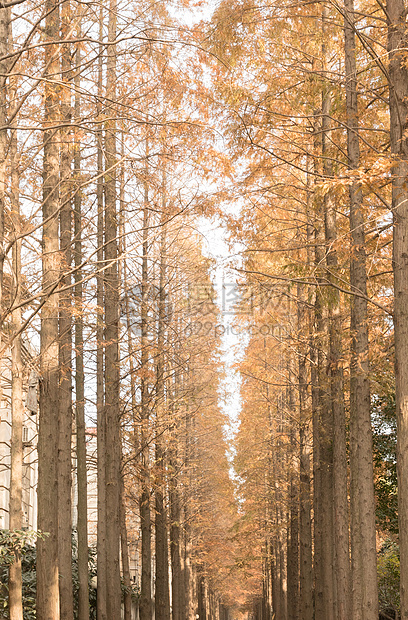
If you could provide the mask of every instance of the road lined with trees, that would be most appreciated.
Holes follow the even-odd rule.
[[[366,620],[408,617],[408,374],[407,149],[408,83],[406,7],[403,0],[266,4],[244,0],[203,3],[98,2],[13,0],[0,3],[0,291],[2,364],[11,370],[11,453],[0,457],[10,472],[9,530],[2,531],[1,575],[6,618],[51,620],[118,620],[130,620],[137,607],[140,620],[227,620],[246,616],[258,620]],[[217,302],[213,259],[209,259],[199,232],[203,217],[223,225],[240,256],[230,256],[230,266],[236,273],[229,324],[244,335],[236,366],[241,378],[241,407],[238,431],[231,433],[223,404],[225,380],[221,351],[226,312]],[[31,533],[23,533],[22,485],[24,465],[23,420],[26,386],[33,369],[38,375],[38,508],[35,571]],[[89,468],[97,469],[97,549],[88,549]],[[87,452],[87,426],[96,434],[97,456],[93,464]],[[140,574],[133,580],[129,548],[138,549]],[[23,339],[31,341],[39,356],[22,360]]]

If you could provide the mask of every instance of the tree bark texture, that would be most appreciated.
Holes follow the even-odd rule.
[[[350,380],[350,486],[351,508],[351,562],[353,594],[352,599],[352,615],[355,620],[373,620],[378,618],[378,607],[375,508],[373,474],[372,437],[370,414],[369,355],[367,300],[357,295],[351,297],[351,357]],[[352,0],[345,0],[345,51],[346,85],[347,141],[348,162],[350,170],[358,169],[360,156],[358,128],[357,75],[356,69],[354,25],[354,6]],[[361,188],[354,181],[350,187],[350,223],[351,237],[350,282],[351,290],[367,296],[367,288],[364,221]]]
[[[321,383],[324,375],[321,369],[325,361],[323,357],[323,336],[325,328],[321,290],[317,288],[315,293],[311,345],[310,357],[311,361],[312,420],[313,444],[313,506],[314,520],[313,524],[314,554],[313,570],[314,574],[314,588],[315,620],[326,620],[325,614],[324,589],[323,533],[323,517],[322,498],[324,490],[324,474],[322,466],[322,445],[323,441],[321,424],[323,403],[323,389]],[[314,205],[313,223],[314,261],[317,278],[321,277],[324,260],[324,254],[322,250],[324,246],[323,210],[318,198]],[[319,175],[320,165],[318,156],[321,151],[321,144],[318,138],[320,130],[317,118],[315,118],[314,135],[314,172]]]
[[[145,183],[143,222],[142,265],[141,308],[141,366],[142,370],[141,385],[141,492],[139,505],[140,509],[142,548],[142,570],[140,604],[139,608],[140,620],[151,620],[152,608],[151,575],[151,519],[150,496],[151,492],[149,447],[150,427],[149,421],[150,417],[149,386],[147,376],[147,370],[149,361],[148,342],[148,248],[149,202],[147,179],[146,177]]]
[[[298,452],[297,448],[299,441],[297,429],[295,423],[290,421],[290,448],[288,464],[289,485],[289,516],[287,550],[287,596],[288,618],[295,620],[299,620],[299,496],[298,492],[299,488],[299,477]],[[296,406],[296,402],[293,384],[294,375],[292,366],[294,364],[290,358],[288,361],[288,399],[289,414],[291,418],[295,418]]]
[[[81,149],[79,133],[76,130],[74,149],[74,230],[75,242],[74,247],[75,281],[74,295],[75,307],[75,388],[76,400],[75,404],[76,416],[76,447],[78,500],[77,501],[77,537],[78,547],[77,551],[78,563],[78,620],[89,620],[88,552],[87,473],[85,406],[84,342],[83,300],[82,271],[81,266],[83,258],[82,245],[82,203],[80,186],[81,176]],[[76,123],[80,122],[80,74],[81,58],[80,47],[77,46],[75,57],[75,117]],[[78,25],[78,38],[81,38],[81,26]]]
[[[96,319],[97,351],[96,361],[97,375],[97,510],[98,514],[97,529],[97,607],[98,620],[107,620],[107,605],[106,531],[106,426],[104,384],[104,320],[103,316],[104,300],[104,278],[103,274],[104,258],[104,221],[103,162],[103,134],[100,123],[98,124],[97,137],[97,166],[98,170],[97,191],[97,206],[98,210],[97,221],[97,315]],[[102,122],[101,113],[103,64],[103,33],[104,9],[102,3],[99,8],[99,34],[98,81],[98,122]]]
[[[330,383],[326,371],[329,352],[329,319],[326,301],[321,290],[316,292],[320,300],[320,312],[316,324],[319,336],[318,357],[319,407],[320,474],[321,494],[321,553],[323,588],[323,607],[325,620],[334,620],[335,609],[334,572],[334,556],[333,505],[333,414],[330,396]],[[322,95],[321,138],[320,143],[322,162],[321,170],[326,177],[331,174],[330,155],[328,145],[329,141],[330,123],[329,117],[331,101],[329,84],[323,79],[322,86]],[[317,229],[316,242],[324,247],[327,233],[326,226],[327,221],[326,212],[331,210],[331,198],[330,192],[316,201],[317,209],[316,225]],[[326,47],[325,43],[327,34],[327,7],[323,5],[322,14],[322,32],[323,36],[322,53],[322,70],[324,76],[326,69]],[[325,279],[324,264],[324,253],[316,248],[317,253],[322,253],[322,260],[316,261],[317,274]]]
[[[163,183],[162,194],[162,206],[160,250],[159,301],[157,346],[156,403],[156,439],[155,443],[157,479],[155,493],[155,533],[156,555],[155,604],[155,620],[170,620],[169,572],[167,513],[164,499],[166,486],[165,455],[163,446],[162,435],[164,430],[166,405],[165,398],[164,372],[165,366],[165,331],[166,309],[166,224],[165,220],[166,216],[165,183]]]
[[[72,542],[72,504],[71,500],[72,464],[71,448],[72,440],[72,305],[71,277],[72,199],[72,141],[70,125],[72,118],[71,89],[71,46],[64,42],[61,47],[61,114],[63,126],[60,131],[61,152],[60,177],[60,255],[61,285],[65,290],[59,294],[60,309],[59,314],[59,444],[58,457],[58,541],[60,608],[61,617],[68,620],[73,620]],[[69,0],[61,4],[61,41],[71,38],[71,10]]]
[[[55,0],[46,0],[45,5],[45,16],[44,36],[45,42],[50,44],[45,46],[45,99],[43,165],[43,231],[42,282],[44,303],[41,313],[41,353],[40,370],[41,374],[38,445],[38,515],[37,524],[40,531],[47,534],[45,538],[39,538],[37,542],[37,615],[42,620],[58,620],[60,616],[59,607],[58,544],[58,426],[55,422],[55,415],[58,410],[59,378],[58,324],[59,308],[57,287],[60,274],[59,245],[59,146],[58,130],[60,96],[58,82],[60,74],[59,48],[56,43],[59,39],[59,6]]]
[[[192,437],[193,431],[192,417],[187,401],[187,406],[185,414],[185,452],[183,460],[185,469],[188,474],[188,481],[184,492],[183,503],[183,520],[184,524],[183,531],[184,587],[184,600],[185,608],[183,616],[189,620],[194,620],[195,616],[195,594],[193,564],[193,549],[192,530],[190,522],[190,513],[189,509],[190,503],[190,494],[192,491],[194,482],[193,447]],[[191,370],[187,370],[188,375]]]
[[[21,335],[14,336],[12,347],[12,389],[11,400],[12,420],[10,480],[9,530],[21,530],[23,525],[22,494],[23,460],[24,456],[23,445],[23,423],[24,417],[23,394],[23,378],[24,370],[21,349]],[[18,306],[21,300],[21,241],[19,237],[21,230],[19,195],[19,177],[17,143],[17,124],[13,123],[11,127],[10,144],[10,164],[11,170],[10,179],[11,183],[10,194],[11,219],[13,239],[12,260],[13,282],[12,298],[14,305]],[[22,581],[22,573],[21,556],[16,556],[15,562],[9,567],[9,584],[8,582],[10,620],[23,620]],[[19,333],[22,321],[21,308],[16,307],[12,315],[12,336]],[[15,101],[16,91],[14,84],[10,83],[10,101]],[[10,104],[10,113],[12,116],[14,104]]]
[[[301,353],[298,362],[299,404],[299,450],[300,456],[299,460],[300,476],[299,505],[299,585],[300,591],[299,598],[300,620],[313,620],[313,575],[312,552],[311,505],[311,457],[310,453],[311,439],[308,403],[309,399],[308,395],[307,350],[307,343],[301,344]],[[297,291],[298,305],[297,319],[298,327],[297,331],[299,339],[302,338],[301,334],[309,329],[306,305],[304,297],[304,287],[298,283]]]
[[[397,431],[398,512],[399,516],[399,534],[401,573],[400,587],[401,619],[406,620],[408,616],[408,361],[408,256],[407,251],[408,229],[408,143],[407,138],[408,116],[408,71],[406,63],[406,50],[408,41],[406,19],[406,6],[404,0],[388,0],[386,6],[388,25],[388,41],[389,63],[388,67],[390,102],[390,128],[391,150],[394,164],[392,171],[392,203],[394,221],[393,238],[394,302],[395,357]]]
[[[123,599],[124,607],[124,620],[131,620],[132,599],[129,558],[128,542],[126,518],[126,503],[124,478],[122,474],[120,483],[121,487],[120,510],[120,526],[121,548],[122,569],[123,575],[123,584],[125,588],[125,591]]]
[[[327,282],[333,282],[333,288],[329,289],[328,306],[329,352],[327,365],[329,380],[329,401],[328,405],[331,416],[330,440],[332,444],[332,493],[330,499],[332,503],[332,519],[334,551],[333,564],[333,586],[334,612],[337,620],[347,620],[350,616],[349,604],[350,600],[349,524],[347,479],[346,428],[343,377],[342,324],[339,292],[336,285],[338,267],[337,250],[337,226],[335,204],[331,189],[324,195],[324,219],[326,254]],[[333,175],[328,142],[330,127],[330,98],[327,92],[323,102],[322,134],[324,169],[325,177],[330,179]]]
[[[183,612],[184,608],[184,588],[181,559],[181,523],[180,525],[181,518],[180,501],[177,480],[177,464],[176,455],[173,449],[173,453],[170,462],[169,500],[170,504],[170,548],[171,570],[172,578],[171,582],[172,592],[172,620],[184,620]]]
[[[334,540],[334,569],[336,600],[336,620],[344,620],[350,619],[350,572],[349,549],[349,523],[347,477],[346,430],[342,361],[343,357],[342,346],[342,323],[340,311],[340,296],[338,291],[335,287],[330,291],[329,312],[329,354],[328,367],[330,379],[330,401],[333,423],[333,518]],[[326,202],[325,216],[326,224],[326,241],[327,247],[326,262],[328,269],[328,281],[334,281],[337,268],[337,253],[335,249],[337,238],[334,204],[331,195]]]
[[[7,76],[9,68],[9,62],[7,58],[8,50],[8,45],[10,14],[10,8],[0,8],[0,59],[0,71],[1,75],[0,80],[0,310],[2,314],[4,310],[3,287],[3,275],[5,255],[4,254],[4,228],[5,210],[6,188],[6,176],[8,149],[8,144],[7,125],[8,121],[7,106]]]
[[[118,259],[118,229],[116,195],[117,184],[116,108],[116,27],[117,13],[116,0],[110,0],[109,10],[107,62],[106,76],[107,80],[106,88],[105,153],[105,270],[104,275],[105,343],[105,400],[104,404],[106,428],[105,443],[105,477],[106,527],[106,567],[107,573],[106,594],[107,620],[116,620],[120,617],[121,607],[120,560],[120,472],[121,454],[119,386],[119,302]]]
[[[9,530],[21,530],[23,525],[22,518],[22,487],[23,465],[23,444],[22,440],[23,422],[23,366],[21,354],[21,339],[18,335],[13,342],[12,351],[12,426],[11,449],[10,493],[9,516]],[[23,620],[22,583],[22,567],[20,554],[16,554],[14,563],[10,566],[8,587],[10,620]],[[16,332],[21,327],[21,311],[18,309],[13,312],[13,328]]]

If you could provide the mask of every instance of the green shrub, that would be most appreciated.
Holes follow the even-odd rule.
[[[23,607],[24,620],[36,620],[36,549],[34,543],[38,536],[45,536],[34,532],[0,530],[0,618],[8,619],[8,567],[13,563],[16,553],[21,554],[22,561]],[[90,620],[96,620],[96,589],[90,585],[97,574],[96,553],[96,546],[89,547],[88,566]],[[77,548],[76,538],[74,534],[73,539],[73,552],[72,567],[74,602],[74,618],[78,613],[78,595],[79,585],[78,581]],[[131,586],[132,597],[137,598],[140,594],[135,586]],[[126,590],[122,582],[122,594]]]
[[[14,560],[16,552],[21,554],[22,562],[22,578],[23,610],[24,620],[35,620],[36,616],[36,549],[34,543],[38,536],[37,532],[27,532],[0,530],[0,613],[4,619],[9,619],[8,606],[8,568]],[[74,610],[77,617],[78,597],[78,577],[76,544],[74,539],[73,544],[73,559],[72,563],[74,598]],[[92,547],[89,550],[89,584],[96,574],[96,548]],[[90,612],[90,620],[96,619],[96,590],[90,586],[89,590]]]
[[[36,550],[34,544],[37,534],[36,532],[25,532],[2,530],[0,533],[0,545],[4,545],[0,553],[0,582],[3,586],[0,590],[0,610],[2,608],[3,618],[8,618],[8,568],[14,560],[16,550],[21,553],[22,567],[22,578],[23,606],[24,620],[34,620],[36,616],[35,606],[36,602]]]
[[[387,540],[384,544],[378,556],[377,566],[378,572],[379,600],[379,605],[380,611],[392,610],[399,613],[400,603],[399,589],[400,583],[400,568],[399,549],[397,544],[391,540]]]

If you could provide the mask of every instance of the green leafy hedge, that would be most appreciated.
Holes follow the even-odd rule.
[[[384,544],[378,555],[377,567],[378,573],[379,601],[379,605],[380,611],[387,611],[391,610],[399,615],[400,601],[399,589],[400,583],[400,565],[399,550],[398,545],[394,542],[388,539]]]
[[[8,619],[8,568],[14,561],[16,554],[20,555],[22,560],[23,602],[23,608],[24,620],[34,620],[36,616],[36,553],[35,542],[38,537],[44,537],[44,534],[37,532],[0,530],[0,618]],[[88,566],[90,620],[96,620],[96,590],[92,585],[97,574],[96,553],[96,546],[89,547]],[[74,613],[76,618],[78,611],[78,593],[79,587],[78,578],[76,533],[73,534],[73,556],[72,565],[74,596]],[[136,586],[132,586],[132,597],[137,599],[139,595]],[[125,588],[122,582],[122,591],[124,594]]]

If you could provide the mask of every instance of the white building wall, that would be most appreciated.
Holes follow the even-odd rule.
[[[11,407],[11,361],[9,356],[4,357],[0,369],[0,529],[9,529],[9,502],[10,468],[11,422],[12,418]],[[25,428],[23,432],[25,441],[23,447],[23,529],[35,529],[37,520],[37,499],[36,495],[37,477],[37,455],[36,451],[37,435],[36,416],[25,410],[25,414],[23,424]],[[24,355],[28,356],[27,348]]]

